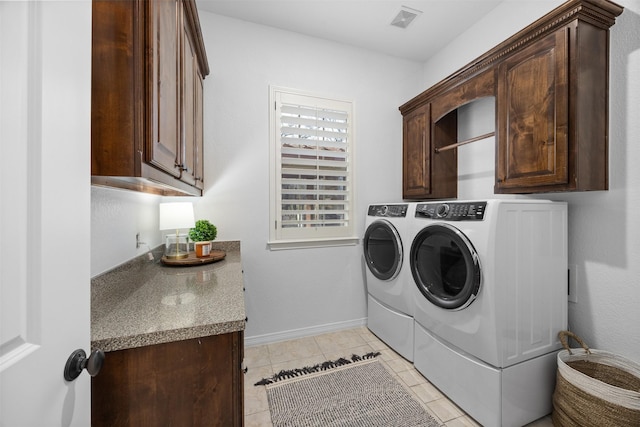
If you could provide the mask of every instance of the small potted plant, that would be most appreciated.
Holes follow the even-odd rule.
[[[205,257],[209,256],[211,249],[211,241],[215,240],[217,233],[217,228],[207,220],[197,220],[195,223],[195,227],[190,229],[189,234],[189,238],[194,242],[196,255],[198,257]]]

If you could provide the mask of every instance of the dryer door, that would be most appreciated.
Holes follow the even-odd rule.
[[[402,267],[403,253],[403,249],[401,239],[395,227],[387,220],[381,219],[375,221],[368,226],[365,234],[363,243],[364,247],[364,255],[366,260],[367,266],[374,276],[381,280],[392,280],[398,275]]]
[[[458,310],[465,308],[474,301],[480,289],[481,279],[481,269],[478,255],[468,238],[457,228],[445,223],[438,223],[423,228],[416,236],[412,244],[410,256],[411,270],[416,285],[422,294],[432,303],[445,309]]]

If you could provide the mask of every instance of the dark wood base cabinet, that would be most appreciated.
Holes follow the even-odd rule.
[[[105,362],[99,374],[92,379],[92,426],[243,426],[243,374],[241,365],[243,358],[243,332],[236,332],[187,340],[116,351],[106,353]]]

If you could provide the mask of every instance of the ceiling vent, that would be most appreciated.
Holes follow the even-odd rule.
[[[404,6],[402,6],[400,11],[392,21],[390,25],[405,29],[412,23],[414,19],[422,13],[421,11]]]

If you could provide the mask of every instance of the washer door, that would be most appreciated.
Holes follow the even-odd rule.
[[[388,220],[380,219],[370,224],[367,228],[364,238],[364,253],[367,265],[372,274],[379,279],[385,281],[394,279],[399,273],[402,266],[403,256],[403,249],[401,239],[395,227]]]
[[[423,295],[432,303],[442,308],[453,310],[464,309],[474,301],[480,289],[481,279],[481,272],[479,258],[472,244],[460,230],[446,223],[440,223],[425,227],[416,236],[412,244],[410,257],[411,269],[415,283]]]

